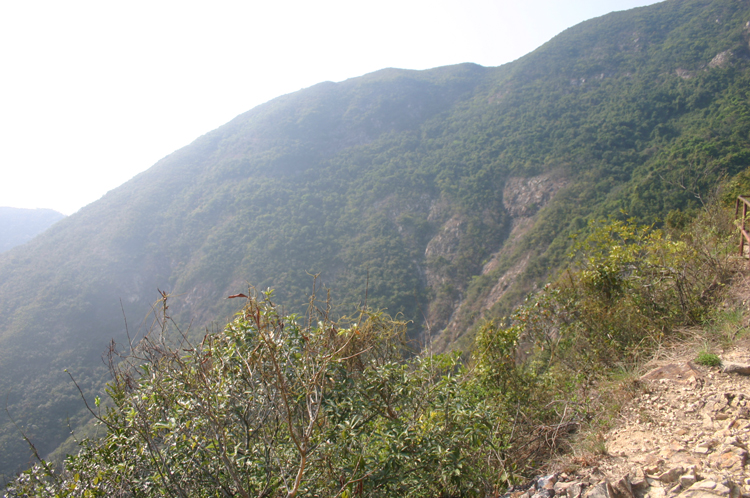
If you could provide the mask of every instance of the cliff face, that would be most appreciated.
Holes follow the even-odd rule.
[[[518,256],[515,251],[538,219],[538,214],[569,181],[562,170],[554,170],[534,177],[510,177],[505,181],[503,190],[497,194],[502,200],[502,211],[498,213],[485,213],[485,216],[504,220],[498,249],[490,253],[475,278],[482,278],[487,281],[482,291],[467,300],[465,296],[467,282],[452,280],[446,275],[434,270],[437,264],[428,265],[427,282],[432,292],[437,295],[447,286],[456,290],[452,295],[453,299],[436,300],[432,302],[427,320],[432,330],[440,331],[439,335],[431,339],[433,348],[438,351],[449,349],[473,324],[485,319],[489,310],[504,297],[527,267],[531,259],[531,252]],[[454,262],[458,256],[460,241],[465,237],[466,223],[459,215],[455,215],[442,224],[437,234],[428,242],[425,252],[426,261],[443,261]]]

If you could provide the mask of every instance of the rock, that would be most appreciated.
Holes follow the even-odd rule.
[[[573,482],[567,489],[567,498],[580,498],[583,492],[584,487],[583,483],[579,482]]]
[[[736,373],[742,375],[750,375],[750,365],[746,365],[735,363],[727,363],[723,366],[722,371],[724,373]]]
[[[695,447],[693,451],[698,454],[705,455],[709,453],[711,448],[704,444],[706,443],[702,443]]]
[[[512,177],[506,180],[502,198],[505,207],[513,217],[525,217],[533,215],[536,211],[545,205],[554,195],[556,191],[565,185],[567,181],[556,177],[557,175],[548,173],[533,177]]]
[[[710,68],[725,67],[731,63],[733,53],[729,50],[726,50],[717,54],[709,63],[708,65]]]
[[[725,445],[738,447],[739,448],[747,450],[747,448],[741,441],[740,442],[736,436],[727,436],[724,442]]]
[[[551,498],[556,495],[554,488],[557,478],[557,474],[552,474],[550,475],[537,477],[529,491],[530,498]]]
[[[709,459],[710,463],[720,469],[725,470],[742,471],[747,461],[747,453],[744,449],[730,446],[725,448],[723,452],[712,455]]]
[[[554,490],[552,489],[543,488],[538,490],[532,495],[531,494],[531,498],[552,498],[554,495]]]
[[[697,477],[695,475],[691,474],[686,474],[681,476],[680,476],[679,480],[680,486],[684,489],[686,489],[693,485],[697,481]]]
[[[732,435],[728,431],[727,435],[724,436],[723,443],[724,446],[740,446],[741,444],[737,438],[737,437]]]
[[[715,498],[719,497],[726,498],[738,498],[732,494],[732,489],[724,485],[711,480],[704,480],[695,483],[689,488],[680,494],[680,498]]]
[[[691,362],[680,364],[674,363],[655,368],[641,377],[641,381],[650,380],[654,381],[659,380],[671,380],[678,383],[687,384],[692,384],[702,380],[702,376],[696,368]]]
[[[725,479],[722,483],[722,484],[730,489],[730,493],[732,497],[733,498],[738,498],[742,495],[741,488],[735,483],[730,479]]]
[[[634,498],[634,494],[629,480],[629,476],[627,475],[617,481],[613,484],[609,485],[607,490],[610,498]]]
[[[649,465],[649,466],[644,468],[644,470],[646,474],[652,476],[656,475],[659,471],[659,466],[662,461],[659,461],[653,465]]]
[[[635,491],[645,491],[649,486],[644,471],[639,467],[637,467],[632,476],[629,477],[631,489]]]
[[[553,490],[557,480],[557,474],[550,474],[550,475],[538,477],[534,485],[537,489],[546,489]]]
[[[584,498],[609,498],[608,487],[608,482],[604,481],[591,488],[585,493]]]
[[[558,482],[554,484],[554,490],[555,496],[559,496],[568,494],[567,493],[567,489],[574,483],[572,482],[564,482],[558,481]]]
[[[646,496],[649,498],[662,498],[666,497],[666,492],[664,488],[658,487],[652,487]]]
[[[685,469],[680,466],[676,466],[678,467],[674,467],[658,476],[658,480],[665,483],[672,483],[677,482],[680,476],[685,473]]]
[[[642,379],[650,381],[643,392],[635,397],[630,405],[623,408],[622,421],[606,438],[607,456],[577,469],[568,480],[558,477],[559,482],[553,486],[557,498],[750,498],[750,368],[747,376],[722,374],[719,369],[694,368],[704,377],[691,385],[684,381],[690,374],[691,364],[672,359],[672,365],[651,371]],[[750,365],[750,343],[723,355],[724,364]]]

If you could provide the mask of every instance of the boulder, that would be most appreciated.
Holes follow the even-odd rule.
[[[608,487],[609,482],[605,481],[596,485],[591,488],[585,493],[584,498],[614,498],[609,496]]]
[[[738,493],[733,493],[733,489],[729,487],[711,480],[704,480],[695,483],[679,495],[680,498],[715,498],[719,497],[724,498],[738,498]]]
[[[723,365],[722,372],[725,373],[736,373],[742,375],[750,375],[750,365],[735,363],[727,363]]]

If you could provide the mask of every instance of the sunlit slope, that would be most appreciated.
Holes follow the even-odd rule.
[[[160,290],[175,294],[171,314],[199,338],[212,323],[221,324],[240,304],[224,298],[252,286],[276,288],[277,299],[293,310],[302,310],[315,273],[345,308],[366,303],[412,320],[412,337],[443,347],[468,346],[476,321],[504,313],[565,259],[570,234],[591,217],[625,212],[650,221],[677,209],[693,210],[722,174],[732,174],[747,166],[749,121],[748,30],[750,2],[718,1],[672,1],[596,19],[571,28],[528,56],[496,69],[467,64],[419,72],[388,69],[340,83],[323,83],[257,107],[171,155],[23,247],[0,255],[0,392],[7,397],[9,410],[44,454],[67,437],[66,416],[74,426],[84,420],[76,390],[62,369],[68,368],[91,395],[106,377],[100,357],[110,340],[125,341],[123,310],[133,334]],[[29,460],[17,430],[8,421],[0,433],[0,470],[9,473]]]

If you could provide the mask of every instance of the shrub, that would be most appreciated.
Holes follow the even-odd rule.
[[[220,333],[207,335],[199,346],[187,343],[181,335],[168,335],[169,319],[161,320],[158,332],[146,337],[124,360],[112,364],[113,380],[108,387],[112,405],[101,412],[98,399],[94,413],[107,432],[102,439],[84,440],[78,455],[67,458],[63,471],[54,472],[43,462],[20,476],[9,488],[9,496],[429,496],[449,495],[484,496],[496,488],[498,453],[505,447],[501,438],[509,425],[483,397],[456,356],[406,356],[402,344],[405,324],[378,313],[366,312],[348,324],[332,322],[324,311],[312,309],[308,317],[282,316],[268,293],[261,298],[249,298],[244,310]]]
[[[706,366],[721,366],[721,359],[715,354],[703,351],[698,354],[698,355],[695,361],[700,364]]]
[[[283,315],[268,294],[249,298],[242,312],[219,333],[207,334],[199,345],[190,344],[169,319],[166,294],[157,328],[120,358],[112,348],[108,404],[96,399],[92,413],[107,431],[103,438],[83,440],[79,454],[68,458],[60,471],[42,461],[10,484],[7,496],[288,496],[408,496],[487,496],[536,472],[547,457],[560,450],[565,437],[597,410],[585,393],[594,378],[631,365],[685,325],[703,322],[734,266],[729,254],[730,223],[700,214],[681,238],[673,238],[654,227],[614,220],[592,224],[578,245],[571,268],[516,310],[509,321],[487,322],[480,330],[468,366],[457,355],[412,354],[404,348],[405,323],[376,312],[361,312],[355,319],[335,321],[311,303],[307,316]]]
[[[715,298],[732,274],[737,261],[730,256],[734,241],[725,210],[699,216],[681,237],[675,239],[652,226],[643,226],[630,221],[609,220],[590,223],[588,235],[576,244],[573,264],[554,283],[528,299],[525,305],[517,308],[512,317],[514,333],[537,353],[533,357],[539,372],[552,368],[563,369],[570,373],[589,376],[617,367],[632,365],[683,326],[702,324],[711,313]]]

